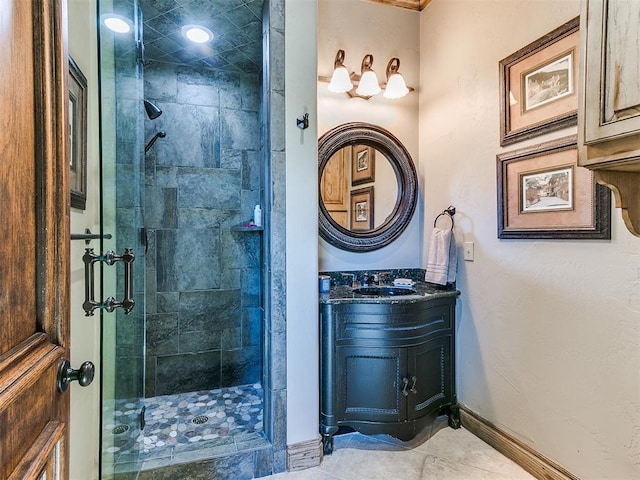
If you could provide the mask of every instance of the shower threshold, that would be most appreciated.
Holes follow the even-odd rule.
[[[259,384],[253,384],[202,391],[152,397],[139,400],[116,400],[113,412],[105,412],[106,418],[114,418],[114,423],[104,425],[105,451],[114,457],[113,474],[153,469],[202,460],[270,447],[263,433],[263,390]],[[145,427],[140,431],[140,410],[145,406]]]

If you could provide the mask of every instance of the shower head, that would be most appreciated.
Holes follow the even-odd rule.
[[[162,114],[162,110],[156,105],[146,100],[144,100],[144,104],[147,116],[148,116],[150,120],[153,120],[157,118]]]
[[[159,131],[161,132],[156,133],[152,138],[147,144],[144,149],[145,153],[145,155],[148,151],[154,144],[159,137],[163,139],[166,135],[167,134],[163,131]]]

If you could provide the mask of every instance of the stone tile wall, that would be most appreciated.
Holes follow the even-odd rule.
[[[286,312],[286,165],[285,130],[285,0],[265,0],[263,8],[263,47],[265,64],[263,82],[263,128],[268,159],[265,163],[264,198],[269,200],[265,210],[266,223],[265,244],[264,251],[268,253],[265,262],[265,299],[266,319],[265,346],[263,354],[265,375],[263,383],[264,395],[264,424],[265,432],[272,445],[271,465],[273,473],[286,471],[287,383]]]
[[[166,137],[158,139],[145,158],[144,214],[148,249],[146,255],[146,397],[261,382],[262,309],[261,304],[261,233],[235,231],[231,228],[251,219],[255,203],[261,203],[261,149],[259,115],[260,84],[258,74],[236,74],[164,63],[145,64],[145,98],[157,104],[164,113],[155,120],[145,120],[145,138],[149,139],[160,130],[166,132]]]

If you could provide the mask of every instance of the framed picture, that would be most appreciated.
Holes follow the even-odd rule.
[[[87,146],[86,142],[87,130],[87,80],[73,59],[69,56],[69,118],[70,172],[71,207],[84,210],[86,206],[87,172]]]
[[[375,149],[366,145],[352,145],[352,185],[358,185],[375,181]]]
[[[500,136],[500,144],[503,146],[577,124],[578,86],[578,73],[579,17],[576,17],[553,31],[507,57],[499,62],[500,80],[500,109],[501,113]]]
[[[350,219],[351,231],[368,231],[374,229],[374,187],[372,186],[367,187],[351,191],[350,214]]]
[[[498,219],[498,238],[505,239],[610,239],[610,192],[606,187],[596,184],[593,172],[577,165],[577,137],[573,135],[523,149],[497,155]]]

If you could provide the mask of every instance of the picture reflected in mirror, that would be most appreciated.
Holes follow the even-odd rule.
[[[321,197],[327,211],[334,222],[345,229],[353,231],[370,231],[383,225],[394,211],[399,200],[398,181],[393,165],[382,153],[369,146],[356,144],[345,146],[332,155],[325,167],[321,178],[320,189]]]

